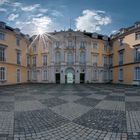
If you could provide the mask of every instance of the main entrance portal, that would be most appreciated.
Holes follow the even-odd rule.
[[[75,81],[75,73],[73,68],[68,68],[67,70],[66,68],[65,75],[65,83],[74,83]]]

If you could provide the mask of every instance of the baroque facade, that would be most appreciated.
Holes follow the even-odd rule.
[[[35,36],[31,38],[27,35],[22,34],[19,29],[14,29],[8,26],[4,22],[0,22],[0,85],[9,84],[24,83],[28,82],[47,83],[106,83],[110,82],[112,83],[131,84],[140,85],[140,23],[136,22],[133,26],[126,28],[121,29],[115,34],[109,37],[95,33],[84,32],[78,31],[73,31],[71,28],[67,31],[52,32],[52,33]]]

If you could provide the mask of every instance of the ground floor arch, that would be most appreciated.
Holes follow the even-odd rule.
[[[75,70],[72,68],[67,68],[65,71],[65,83],[70,83],[68,84],[72,83],[75,83]]]

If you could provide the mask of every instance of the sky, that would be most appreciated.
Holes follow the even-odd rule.
[[[0,0],[0,21],[6,22],[7,25],[15,28],[19,28],[25,34],[33,35],[45,32],[50,32],[63,30],[67,30],[71,27],[74,30],[78,30],[90,32],[95,32],[106,35],[110,35],[115,32],[122,28],[128,27],[133,25],[136,21],[140,21],[140,0]]]

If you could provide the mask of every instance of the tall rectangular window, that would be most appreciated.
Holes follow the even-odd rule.
[[[27,80],[30,81],[30,70],[28,70],[27,73]]]
[[[21,52],[19,51],[17,51],[17,64],[21,64]]]
[[[36,56],[33,56],[32,62],[33,66],[36,66]]]
[[[113,70],[110,70],[109,73],[109,80],[112,81],[113,79]]]
[[[93,64],[97,64],[98,62],[98,55],[93,55]]]
[[[0,32],[0,40],[5,40],[5,34]]]
[[[47,70],[44,70],[43,73],[43,80],[46,81],[47,79]]]
[[[5,67],[0,67],[0,81],[2,81],[6,80],[6,71]]]
[[[38,71],[34,70],[32,72],[32,80],[36,81],[37,79],[37,72]]]
[[[113,55],[110,55],[109,58],[109,66],[111,67],[113,64]]]
[[[140,61],[140,46],[138,46],[135,50],[135,61]]]
[[[123,81],[123,69],[121,67],[119,70],[119,81]]]
[[[139,32],[135,34],[135,39],[138,40],[140,39],[140,32]]]
[[[47,55],[43,55],[43,65],[47,65]]]
[[[140,67],[136,67],[135,70],[134,76],[135,75],[134,79],[136,80],[140,80]]]
[[[124,44],[124,39],[122,38],[119,39],[120,46],[123,46]]]
[[[31,56],[27,55],[27,66],[31,65],[30,64],[30,57]]]
[[[4,47],[0,45],[0,61],[5,61],[5,48]]]
[[[20,38],[18,37],[16,37],[16,45],[19,46],[20,46]]]
[[[36,45],[34,45],[32,46],[33,52],[34,53],[36,53],[37,49]]]
[[[104,56],[103,58],[103,62],[106,67],[107,64],[107,56]]]
[[[93,49],[97,49],[96,50],[98,49],[98,45],[95,41],[93,44]]]
[[[119,52],[119,65],[122,65],[124,60],[124,50],[120,51]]]

